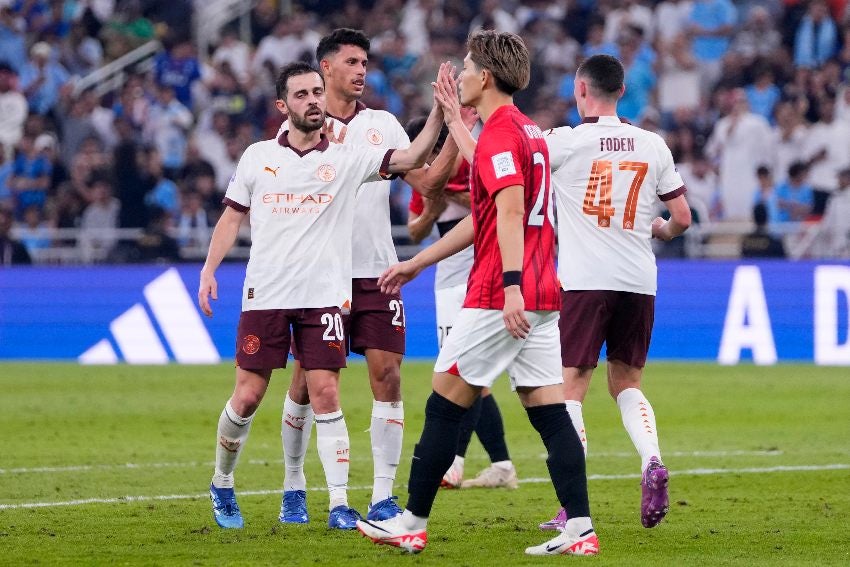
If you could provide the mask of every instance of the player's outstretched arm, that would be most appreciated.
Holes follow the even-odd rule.
[[[405,176],[405,181],[418,190],[425,198],[435,198],[442,193],[448,181],[456,172],[459,166],[458,157],[458,148],[453,138],[449,137],[431,165],[409,171]]]
[[[503,274],[512,273],[520,274],[523,266],[524,244],[524,218],[525,214],[524,189],[521,185],[515,185],[504,188],[495,195],[495,202],[497,210],[497,237],[499,245],[503,269]],[[530,325],[526,317],[524,300],[519,281],[512,285],[506,285],[504,289],[505,301],[503,312],[503,320],[507,329],[514,338],[526,338],[530,329]]]
[[[212,235],[209,249],[205,263],[201,271],[198,298],[199,307],[205,315],[212,316],[212,311],[209,301],[210,296],[214,300],[218,300],[217,289],[217,282],[215,278],[215,272],[225,256],[233,245],[237,237],[241,223],[247,213],[237,211],[228,205],[216,225]]]
[[[652,223],[652,237],[662,240],[668,241],[684,233],[690,226],[692,221],[690,208],[684,195],[680,195],[670,200],[664,202],[671,214],[671,218],[667,221],[658,216]]]
[[[421,251],[411,259],[391,266],[379,277],[378,283],[383,293],[398,293],[403,285],[413,279],[425,268],[453,255],[469,246],[473,243],[474,234],[471,216],[467,216],[435,243]]]

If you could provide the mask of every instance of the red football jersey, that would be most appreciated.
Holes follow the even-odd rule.
[[[464,307],[501,310],[504,306],[503,269],[497,235],[497,213],[495,197],[500,190],[515,185],[523,186],[525,195],[524,238],[524,253],[521,285],[526,310],[560,310],[560,293],[555,264],[555,237],[549,175],[550,168],[548,148],[540,128],[513,105],[506,105],[497,109],[485,123],[477,143],[472,166],[470,180],[475,252],[474,263],[469,277]]]

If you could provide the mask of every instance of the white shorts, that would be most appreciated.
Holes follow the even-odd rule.
[[[463,308],[455,318],[451,333],[442,347],[435,365],[435,371],[457,374],[470,385],[490,388],[502,371],[507,371],[513,389],[520,387],[538,387],[562,383],[560,352],[560,338],[558,325],[559,311],[527,311],[526,316],[532,327],[526,339],[514,339],[504,326],[502,310]]]
[[[439,348],[442,348],[446,337],[451,330],[455,319],[461,310],[465,298],[467,286],[465,282],[454,286],[440,289],[435,289],[436,317],[438,344]]]

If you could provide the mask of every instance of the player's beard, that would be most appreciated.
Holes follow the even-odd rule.
[[[308,133],[319,129],[324,125],[325,113],[316,106],[311,106],[304,115],[299,115],[293,112],[290,113],[289,117],[290,123],[294,128],[306,133]],[[315,110],[319,109],[320,114],[314,117],[309,117],[306,115]]]

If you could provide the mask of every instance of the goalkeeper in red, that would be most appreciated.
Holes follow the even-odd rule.
[[[530,61],[525,43],[515,34],[484,31],[471,35],[459,82],[460,104],[475,107],[485,124],[476,145],[461,119],[453,78],[442,76],[436,93],[452,136],[472,166],[470,182],[472,213],[435,244],[408,261],[391,267],[380,279],[385,292],[395,290],[426,267],[474,244],[474,259],[464,304],[440,352],[433,377],[433,391],[426,404],[424,428],[413,455],[407,505],[402,515],[383,521],[358,521],[357,528],[375,543],[397,546],[413,553],[423,550],[427,542],[426,525],[443,475],[453,460],[462,418],[485,387],[490,387],[505,370],[548,452],[547,464],[558,498],[570,516],[563,532],[545,544],[525,549],[529,555],[595,555],[599,545],[590,518],[583,449],[563,401],[558,324],[560,295],[555,266],[555,233],[550,217],[548,150],[541,129],[515,107],[511,96],[529,83]]]

